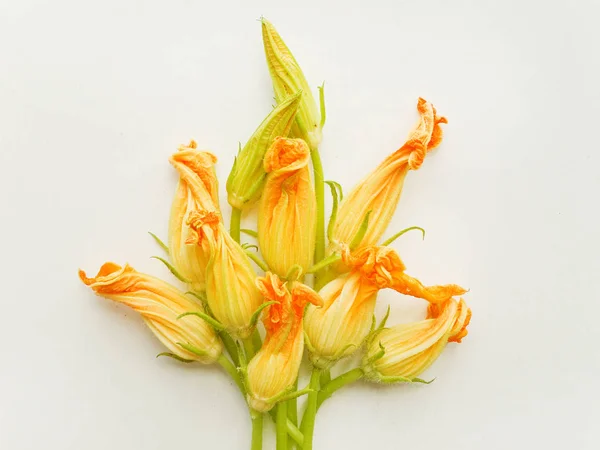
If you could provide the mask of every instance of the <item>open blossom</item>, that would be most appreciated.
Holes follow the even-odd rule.
[[[194,211],[189,215],[188,224],[193,231],[186,243],[209,248],[210,258],[206,267],[206,295],[208,307],[216,319],[235,337],[246,338],[252,333],[251,319],[253,314],[262,303],[262,297],[255,285],[256,274],[244,250],[227,232],[217,211]]]
[[[305,142],[300,139],[276,138],[264,157],[264,167],[267,174],[267,180],[260,204],[258,216],[258,235],[261,252],[270,269],[281,277],[285,277],[292,266],[299,265],[305,273],[311,265],[314,251],[316,235],[316,203],[314,190],[309,171],[310,150]]]
[[[293,137],[304,139],[312,149],[318,148],[322,138],[322,126],[320,113],[310,87],[299,65],[289,49],[273,25],[262,17],[262,32],[265,54],[274,89],[276,102],[280,103],[289,96],[297,92],[302,91],[301,101],[294,125],[291,131]]]
[[[319,367],[326,368],[339,359],[351,354],[362,344],[370,330],[378,291],[387,287],[402,293],[426,300],[435,304],[444,302],[452,297],[467,292],[458,285],[450,285],[426,287],[417,280],[404,273],[405,267],[397,253],[392,248],[372,246],[351,253],[347,247],[343,252],[343,262],[350,270],[327,284],[319,292],[325,304],[321,309],[308,306],[305,319],[305,331],[311,347],[311,360]]]
[[[252,205],[261,195],[266,180],[266,173],[263,167],[263,159],[266,152],[276,137],[287,137],[292,127],[301,99],[302,92],[293,92],[284,99],[280,99],[278,104],[262,122],[238,154],[226,183],[226,187],[228,194],[228,201],[231,206],[238,209],[243,209]]]
[[[252,409],[262,412],[270,410],[280,397],[292,389],[297,378],[303,355],[304,343],[302,324],[305,306],[309,303],[317,306],[322,304],[322,300],[316,292],[299,282],[293,281],[284,282],[272,272],[267,272],[264,277],[257,278],[256,283],[265,300],[278,302],[269,306],[263,319],[266,332],[266,338],[260,350],[249,363],[247,369],[248,391],[248,403]]]
[[[471,312],[462,299],[458,301],[451,299],[440,305],[431,305],[427,319],[419,322],[399,325],[377,331],[369,339],[367,350],[363,359],[363,368],[366,378],[375,381],[412,381],[429,367],[441,353],[448,342],[460,342],[467,333],[466,329],[471,317]]]
[[[190,212],[202,209],[214,210],[219,208],[218,191],[218,184],[214,168],[217,158],[210,152],[197,150],[197,144],[192,140],[188,146],[181,146],[178,152],[171,156],[170,161],[179,174],[180,178],[172,205],[169,226],[169,251],[172,263],[181,275],[190,282],[190,287],[197,292],[204,291],[206,266],[209,258],[207,246],[186,245],[186,242],[190,236],[190,229],[187,223]]]
[[[420,117],[419,122],[410,134],[408,139],[402,147],[383,161],[378,167],[353,188],[351,192],[345,197],[340,205],[333,233],[331,251],[336,250],[342,244],[349,244],[357,233],[363,220],[370,211],[369,224],[365,235],[361,242],[360,247],[375,245],[380,241],[392,218],[400,198],[405,178],[409,170],[418,170],[425,159],[427,153],[439,145],[442,139],[442,131],[440,124],[447,123],[446,119],[437,115],[436,111],[432,104],[420,98],[417,107]]]
[[[189,312],[204,312],[202,305],[188,297],[172,286],[154,277],[138,272],[129,265],[122,266],[109,262],[103,265],[95,277],[89,279],[81,269],[79,275],[84,284],[90,287],[99,295],[126,305],[140,313],[148,326],[163,344],[174,354],[186,360],[194,360],[204,363],[213,363],[222,353],[222,344],[212,327],[203,320],[195,316],[187,316],[178,320],[179,315]],[[184,347],[193,348],[194,352],[188,350]]]

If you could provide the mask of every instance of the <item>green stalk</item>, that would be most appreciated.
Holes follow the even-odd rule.
[[[315,246],[314,261],[318,263],[324,258],[325,252],[325,218],[324,195],[324,181],[323,168],[318,149],[316,148],[311,149],[311,158],[313,166],[315,189],[315,193],[317,208],[317,214],[316,237]],[[314,276],[316,285],[320,275],[317,271]]]
[[[263,436],[263,414],[257,411],[251,410],[252,430],[251,450],[262,450]]]
[[[255,350],[256,349],[260,349],[262,346],[262,340],[260,335],[258,329],[255,329],[252,335],[252,342]]]
[[[331,380],[331,370],[329,369],[324,369],[322,372],[320,379],[320,386],[322,386],[322,387],[329,383]]]
[[[276,416],[276,450],[288,450],[288,443],[287,422],[288,418],[287,407],[287,402],[283,401],[283,402],[278,403],[277,407]]]
[[[303,450],[312,450],[313,438],[318,399],[319,386],[319,382],[321,374],[321,369],[314,367],[312,372],[309,386],[313,391],[308,394],[307,407],[302,420],[301,431],[304,436],[304,441]]]
[[[242,210],[234,207],[232,207],[231,217],[230,222],[230,234],[233,239],[239,244],[241,236],[240,237],[241,220]]]
[[[232,360],[235,366],[239,366],[239,361],[237,347],[233,340],[225,330],[219,332],[220,337],[223,342],[224,346]]]
[[[297,398],[294,398],[287,401],[287,416],[289,421],[296,425],[297,425],[298,421],[297,406]],[[288,447],[293,448],[292,436],[291,435],[288,441]],[[298,381],[297,379],[294,385],[294,390],[296,391],[298,387]]]
[[[221,354],[217,361],[227,372],[231,377],[238,387],[245,397],[245,389],[236,367],[233,364],[224,354]]]
[[[297,427],[288,419],[287,424],[287,431],[290,437],[295,441],[299,448],[303,448],[304,442],[304,437],[303,435]],[[289,448],[292,448],[291,444]],[[289,413],[289,409],[288,407],[288,411]]]
[[[254,346],[252,341],[252,337],[247,337],[249,338],[242,339],[243,346],[246,354],[246,360],[249,361],[255,355],[255,351]]]
[[[360,368],[355,368],[335,378],[325,385],[322,388],[318,394],[317,409],[319,408],[324,401],[332,396],[335,392],[348,384],[352,383],[360,379],[364,376],[364,371]]]

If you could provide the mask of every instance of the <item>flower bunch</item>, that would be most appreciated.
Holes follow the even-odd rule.
[[[183,362],[218,363],[228,372],[244,395],[253,422],[251,449],[262,449],[262,425],[265,412],[276,421],[277,450],[296,448],[311,449],[315,418],[319,406],[338,389],[359,379],[377,383],[426,383],[420,376],[435,360],[449,342],[462,342],[472,314],[461,297],[467,291],[456,284],[426,286],[409,274],[398,253],[388,245],[413,226],[382,241],[401,196],[404,181],[409,172],[420,168],[430,151],[442,143],[442,124],[447,122],[426,99],[417,100],[418,122],[404,143],[344,196],[340,184],[324,180],[319,153],[325,116],[323,86],[317,103],[295,58],[271,23],[262,19],[262,37],[277,104],[238,153],[226,183],[227,197],[232,213],[228,230],[223,220],[215,171],[216,155],[202,149],[193,141],[177,150],[169,160],[179,176],[169,220],[168,244],[153,236],[167,254],[159,258],[178,280],[179,288],[128,266],[106,262],[93,278],[80,271],[80,280],[97,294],[135,309],[167,349],[163,354]],[[379,290],[390,289],[428,302],[427,316],[419,322],[386,327],[387,316],[378,324],[374,314]],[[340,360],[361,351],[361,365],[331,380],[331,368]],[[307,386],[298,388],[298,375],[306,348],[313,373]],[[256,230],[240,228],[243,214],[254,206],[259,211]],[[325,221],[324,192],[327,184],[334,200],[327,227]],[[309,395],[302,420],[298,420],[297,396]],[[242,233],[256,239],[258,246],[241,242]]]

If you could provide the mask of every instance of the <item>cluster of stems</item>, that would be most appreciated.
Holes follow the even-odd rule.
[[[301,421],[298,420],[298,411],[297,398],[280,401],[268,414],[276,424],[276,450],[302,449],[312,450],[316,414],[321,404],[340,388],[363,377],[363,369],[355,368],[331,380],[330,371],[313,367],[308,388],[308,401]],[[313,288],[318,291],[325,283],[324,270],[330,264],[336,261],[336,257],[325,258],[325,217],[323,169],[318,149],[311,149],[311,157],[313,168],[317,209],[316,237],[314,259],[315,263],[309,272],[313,274]],[[258,331],[239,345],[223,330],[220,334],[229,357],[222,355],[217,362],[226,370],[245,397],[247,391],[239,372],[245,367],[245,362],[251,359],[262,344]],[[264,414],[249,408],[252,427],[251,450],[261,450],[263,443],[263,430]],[[233,207],[230,224],[230,234],[239,244],[241,233],[242,210]],[[297,382],[295,387],[297,393]]]

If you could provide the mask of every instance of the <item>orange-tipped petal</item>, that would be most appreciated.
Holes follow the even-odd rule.
[[[357,233],[362,221],[370,210],[371,214],[368,227],[359,247],[365,247],[377,244],[381,239],[393,216],[401,195],[405,177],[409,170],[417,170],[422,164],[428,152],[440,144],[442,137],[441,123],[446,123],[446,119],[437,115],[436,111],[432,104],[420,98],[417,105],[420,118],[418,123],[403,146],[387,158],[372,172],[353,188],[340,205],[333,233],[331,251],[335,251],[343,244],[349,244]]]
[[[441,306],[436,305],[431,308],[435,316],[419,322],[399,325],[376,332],[369,340],[363,362],[363,369],[368,380],[377,381],[402,378],[409,382],[428,368],[439,356],[448,342],[457,341],[457,336],[464,336],[466,332],[465,328],[470,314],[468,309],[462,300],[458,302],[451,298]]]
[[[263,319],[266,331],[266,336],[263,346],[250,362],[247,369],[248,377],[248,402],[253,409],[260,411],[267,411],[274,406],[274,398],[290,389],[296,380],[302,359],[304,344],[302,325],[304,309],[307,302],[323,303],[316,292],[298,282],[285,282],[272,272],[267,272],[264,277],[257,278],[256,285],[264,297],[265,301],[272,301],[276,302],[268,307]]]
[[[104,264],[95,277],[87,277],[84,271],[79,270],[79,276],[82,281],[99,295],[128,306],[141,314],[151,330],[171,352],[182,358],[189,360],[195,360],[205,363],[212,363],[221,355],[222,345],[213,328],[200,318],[193,316],[177,319],[182,314],[188,312],[204,312],[203,306],[194,301],[172,286],[154,277],[138,272],[129,265],[122,266],[110,262]],[[189,344],[202,351],[203,355],[198,355],[182,348],[179,343]]]
[[[266,183],[260,203],[258,215],[258,238],[262,254],[269,268],[283,278],[293,266],[298,265],[305,271],[312,265],[316,236],[316,202],[314,190],[309,171],[310,150],[305,142],[299,139],[277,138],[267,152],[264,161],[264,169],[268,173]]]

